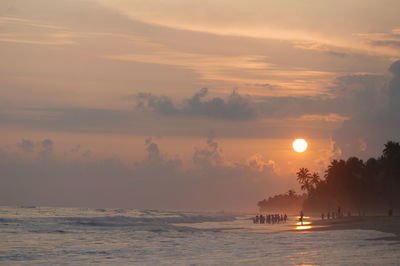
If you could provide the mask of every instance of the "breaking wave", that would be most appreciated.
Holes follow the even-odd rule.
[[[116,215],[118,216],[89,217],[69,217],[63,218],[64,222],[71,223],[75,225],[86,226],[106,227],[110,228],[123,227],[128,227],[132,230],[141,230],[157,232],[157,231],[174,230],[182,230],[186,228],[185,224],[201,223],[206,222],[218,222],[231,221],[235,220],[235,215],[217,215],[213,216],[205,215],[188,215],[183,213],[179,215],[167,217],[163,216],[159,217],[135,217]],[[190,228],[190,230],[199,230],[194,228]]]

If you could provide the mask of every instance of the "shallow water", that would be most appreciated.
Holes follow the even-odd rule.
[[[330,264],[353,265],[398,265],[400,261],[400,246],[398,242],[370,239],[392,236],[391,234],[368,230],[348,230],[318,231],[296,230],[296,219],[292,216],[287,224],[267,225],[252,224],[248,216],[219,213],[204,213],[172,211],[119,209],[90,209],[35,207],[0,207],[0,264],[91,264],[182,265],[299,265]]]

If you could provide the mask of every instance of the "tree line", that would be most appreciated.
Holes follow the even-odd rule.
[[[303,203],[306,197],[305,193],[301,195],[297,194],[292,188],[288,192],[270,197],[268,199],[264,199],[258,202],[257,205],[259,208],[260,212],[281,212],[283,211],[291,213],[298,212],[298,210],[302,208]]]
[[[332,160],[322,177],[317,173],[312,173],[306,168],[300,168],[297,174],[297,179],[301,186],[301,189],[305,191],[307,195],[303,203],[303,209],[311,211],[324,211],[336,208],[339,206],[350,211],[358,212],[375,211],[382,211],[395,208],[400,210],[400,143],[389,140],[385,145],[381,156],[364,161],[356,157],[351,157],[346,160]]]
[[[381,155],[376,158],[371,158],[365,161],[355,157],[351,157],[346,160],[332,160],[322,176],[316,172],[312,172],[307,168],[300,168],[296,175],[301,188],[305,194],[299,195],[293,190],[289,190],[287,193],[274,196],[258,202],[259,211],[292,210],[296,211],[303,209],[306,211],[314,211],[323,212],[336,209],[340,206],[344,210],[355,212],[382,212],[391,209],[396,209],[400,210],[400,145],[398,142],[390,141],[385,144]]]

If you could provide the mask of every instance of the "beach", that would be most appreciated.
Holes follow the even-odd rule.
[[[318,220],[313,222],[314,226],[309,229],[310,231],[333,230],[353,230],[357,229],[364,230],[374,230],[386,233],[394,234],[394,236],[384,237],[377,239],[387,240],[391,240],[400,241],[400,216],[391,216],[393,217],[385,216],[355,216],[351,217],[345,217],[337,219],[323,220]]]
[[[253,224],[250,215],[238,214],[136,209],[100,209],[29,206],[30,207],[0,207],[0,264],[11,265],[86,265],[90,264],[115,265],[275,265],[397,265],[400,260],[399,242],[394,239],[400,217],[356,217],[321,221],[316,217],[307,217],[306,221],[311,229],[303,230],[295,216],[289,216],[288,222],[283,224]]]

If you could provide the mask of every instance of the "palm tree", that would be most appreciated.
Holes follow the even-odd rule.
[[[390,159],[396,157],[398,157],[400,154],[400,144],[397,142],[392,141],[388,141],[385,145],[385,147],[383,151],[383,157],[386,158]]]
[[[301,189],[309,192],[310,191],[312,186],[310,182],[312,177],[310,171],[306,168],[300,168],[298,172],[296,173],[297,177],[297,181],[301,184]]]
[[[310,179],[310,183],[311,185],[314,189],[317,188],[317,187],[321,181],[319,174],[316,172],[314,172],[311,177]]]

